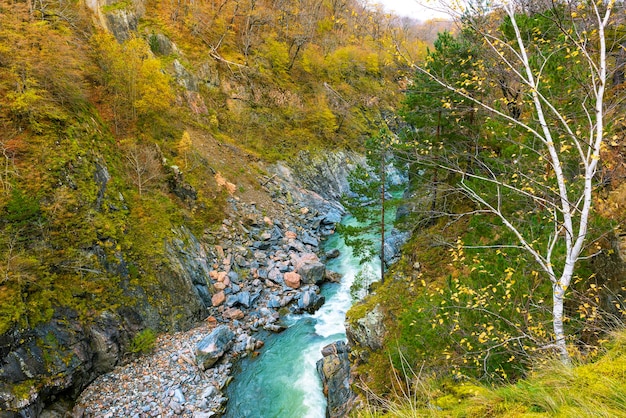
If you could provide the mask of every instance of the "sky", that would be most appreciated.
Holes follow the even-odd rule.
[[[442,13],[435,11],[437,3],[432,1],[414,0],[368,0],[372,3],[378,3],[383,5],[386,10],[390,11],[402,16],[405,16],[421,20],[425,20],[437,17],[449,17]]]

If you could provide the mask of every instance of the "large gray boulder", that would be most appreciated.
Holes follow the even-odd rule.
[[[350,371],[349,350],[344,341],[338,341],[324,347],[322,351],[323,358],[317,362],[317,370],[322,380],[324,393],[328,399],[327,408],[327,416],[331,418],[339,417],[343,417],[347,415],[356,397],[350,386],[351,381],[350,376]]]
[[[324,264],[320,262],[318,256],[312,253],[307,253],[302,255],[294,260],[295,270],[301,277],[301,283],[303,284],[320,285],[324,280],[326,268]]]
[[[383,323],[384,315],[379,305],[375,305],[374,309],[365,314],[365,316],[354,321],[350,321],[346,323],[346,334],[350,345],[363,347],[373,350],[382,349],[385,332],[384,321]]]
[[[298,308],[303,311],[305,311],[312,314],[316,311],[323,305],[325,301],[325,297],[316,293],[314,289],[310,289],[303,292],[298,302]]]
[[[317,285],[321,284],[324,280],[325,272],[325,265],[319,261],[317,262],[309,262],[305,263],[298,268],[297,272],[301,277],[301,282],[304,284],[313,284]]]
[[[196,361],[200,368],[207,369],[213,365],[231,348],[234,343],[235,334],[225,325],[221,325],[213,330],[210,334],[197,344],[195,349]]]

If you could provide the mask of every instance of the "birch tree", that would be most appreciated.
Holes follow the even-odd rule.
[[[131,145],[125,155],[126,159],[126,166],[131,180],[137,188],[137,191],[140,197],[163,177],[162,166],[159,156],[158,150],[152,147],[145,145]]]
[[[416,153],[411,157],[414,161],[455,173],[461,189],[478,205],[480,211],[495,215],[517,238],[517,245],[531,256],[552,285],[552,305],[553,341],[545,348],[554,348],[565,363],[569,362],[564,325],[564,302],[578,262],[584,257],[589,240],[589,226],[602,148],[607,136],[608,114],[607,88],[612,62],[607,52],[612,45],[624,42],[610,37],[610,28],[623,18],[623,2],[601,0],[595,3],[586,1],[499,3],[482,14],[464,17],[464,26],[498,64],[498,70],[486,60],[473,57],[472,70],[453,80],[441,77],[426,64],[416,67],[417,72],[454,94],[460,101],[473,103],[476,109],[489,114],[482,131],[483,143],[472,156],[475,161],[471,168],[455,163],[453,159],[432,159],[426,152]],[[533,232],[525,229],[518,213],[511,210],[510,199],[531,202],[538,211],[547,211],[544,222],[551,224],[549,236],[539,239]],[[532,15],[538,15],[549,24],[550,37],[532,21]],[[505,146],[517,146],[518,154],[512,154],[506,162],[499,158]],[[511,97],[494,95],[498,90],[510,92],[512,87],[517,94],[515,106],[511,107]],[[491,117],[507,129],[494,129],[489,122]],[[455,102],[444,102],[443,108],[453,107]],[[543,164],[543,174],[537,169]],[[523,167],[534,167],[527,172]]]

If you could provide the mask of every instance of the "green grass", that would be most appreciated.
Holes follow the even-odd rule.
[[[594,361],[585,363],[579,362],[569,367],[556,360],[550,360],[540,365],[526,378],[515,383],[493,388],[473,382],[456,382],[425,378],[414,374],[409,383],[413,390],[397,390],[395,400],[389,401],[378,398],[369,406],[354,413],[355,417],[512,417],[626,417],[626,330],[616,334]]]

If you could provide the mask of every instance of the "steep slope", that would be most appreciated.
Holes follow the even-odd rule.
[[[225,2],[80,2],[48,1],[0,4],[0,144],[2,168],[0,175],[0,261],[0,408],[4,417],[22,413],[37,415],[43,406],[58,397],[74,398],[92,379],[119,363],[128,350],[136,351],[150,332],[183,330],[207,316],[213,305],[214,281],[209,275],[226,214],[239,220],[233,201],[278,220],[287,210],[301,210],[272,187],[273,178],[264,162],[286,157],[297,168],[299,151],[359,146],[359,139],[382,123],[382,114],[394,109],[406,69],[390,47],[395,43],[415,57],[424,44],[410,40],[411,31],[395,26],[393,19],[364,8],[359,2]]]

